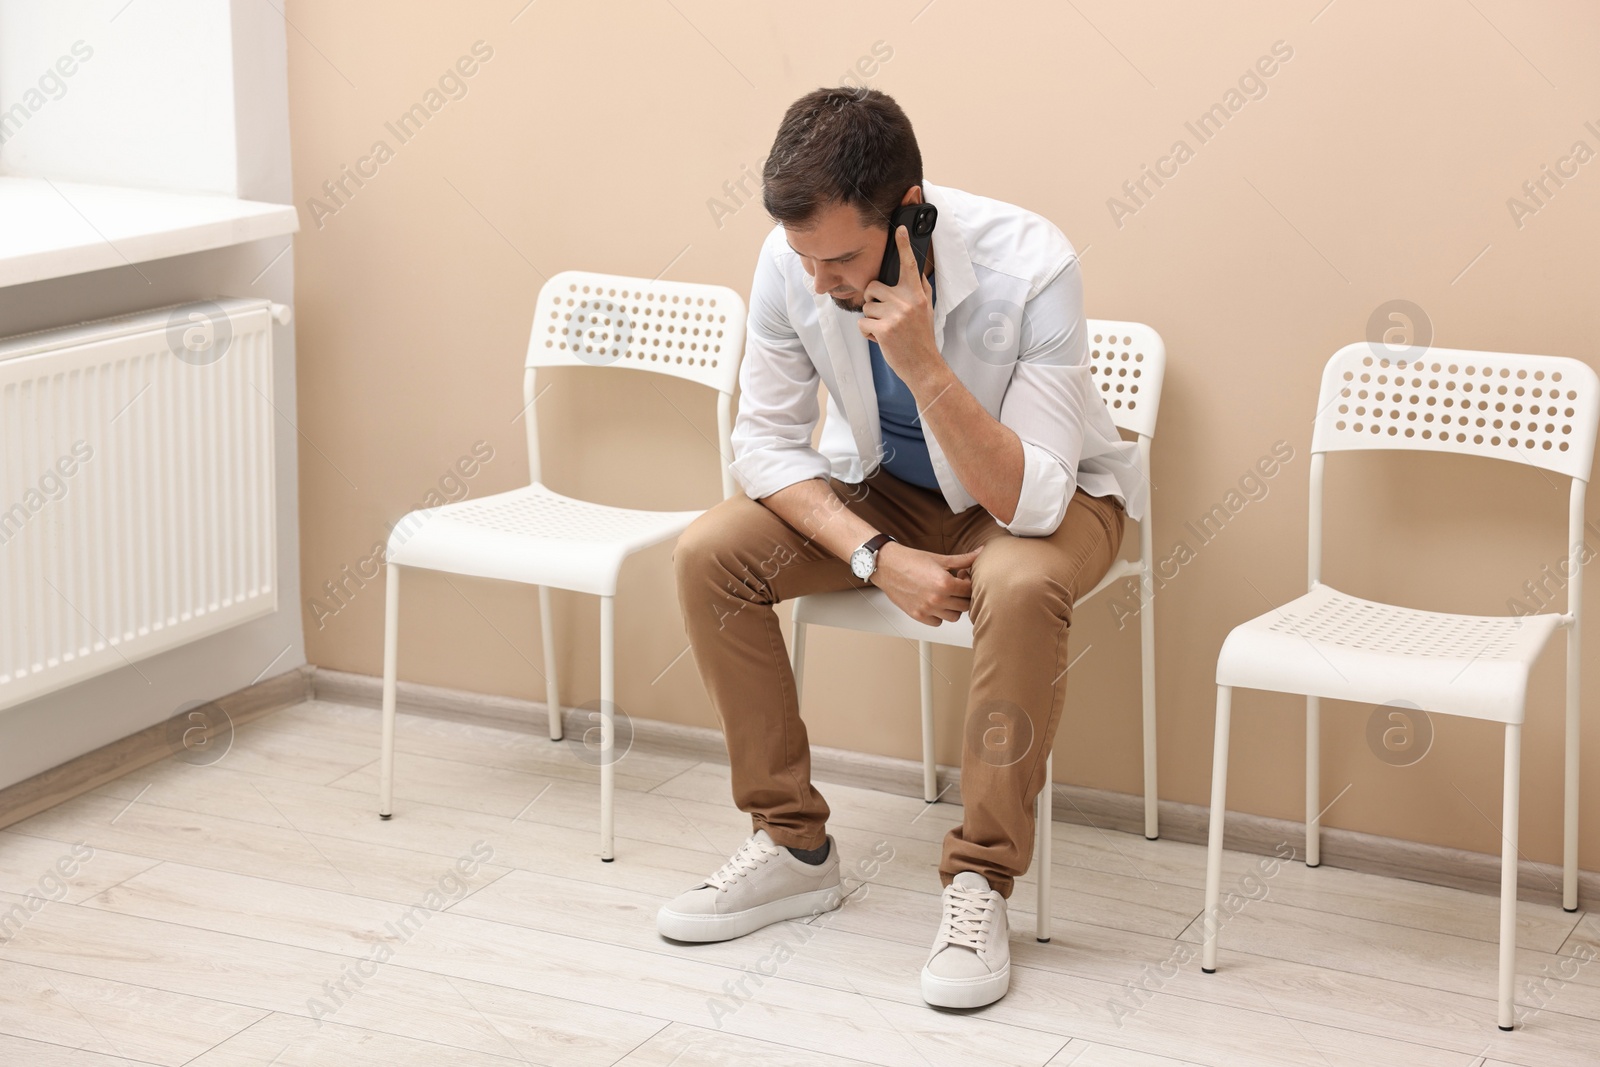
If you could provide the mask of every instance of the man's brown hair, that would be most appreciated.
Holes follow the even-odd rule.
[[[887,228],[890,213],[899,205],[907,190],[922,181],[922,161],[911,123],[895,100],[880,90],[822,87],[799,98],[787,109],[763,169],[763,206],[772,219],[780,224],[804,231],[819,210],[835,202],[855,207],[862,225]]]

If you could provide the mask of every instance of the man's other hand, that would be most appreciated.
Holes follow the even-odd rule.
[[[971,569],[982,547],[964,554],[945,555],[922,551],[891,541],[879,550],[876,569],[870,581],[884,591],[894,603],[914,619],[925,624],[937,626],[944,621],[955,621],[970,608],[971,588]]]

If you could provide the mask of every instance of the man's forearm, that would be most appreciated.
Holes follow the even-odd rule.
[[[940,356],[936,363],[929,360],[927,373],[907,383],[917,400],[922,427],[938,440],[959,481],[988,512],[1002,523],[1011,523],[1019,506],[1024,473],[1023,445],[1015,432],[990,415]]]
[[[826,479],[810,478],[763,497],[758,500],[790,525],[840,559],[847,560],[854,550],[879,531],[846,506]]]

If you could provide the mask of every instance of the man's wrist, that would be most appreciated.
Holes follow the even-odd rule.
[[[873,586],[878,584],[875,580],[884,570],[888,557],[887,553],[891,546],[899,546],[899,541],[889,541],[879,548],[876,555],[875,565],[872,575],[867,579]]]
[[[930,344],[927,349],[902,372],[898,368],[896,372],[911,391],[921,407],[931,406],[931,399],[925,401],[923,394],[937,394],[948,386],[955,375],[936,346]]]

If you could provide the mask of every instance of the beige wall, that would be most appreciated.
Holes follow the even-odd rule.
[[[868,60],[869,83],[896,96],[916,124],[928,179],[1024,205],[1053,219],[1081,251],[1089,315],[1149,322],[1165,337],[1171,361],[1155,450],[1155,543],[1161,557],[1281,439],[1294,453],[1268,487],[1156,594],[1162,796],[1203,805],[1208,797],[1216,651],[1229,627],[1303,591],[1310,422],[1321,364],[1391,299],[1421,306],[1440,345],[1596,358],[1595,239],[1600,217],[1600,162],[1590,162],[1519,226],[1507,203],[1581,142],[1600,150],[1600,13],[1578,0],[1517,4],[1355,0],[1162,5],[922,2],[883,4],[591,3],[327,4],[291,0],[289,54],[295,197],[302,210],[297,286],[303,561],[308,659],[333,669],[381,673],[382,576],[324,619],[311,606],[324,582],[359,568],[393,523],[467,458],[475,497],[526,483],[519,370],[541,277],[571,268],[722,283],[747,294],[756,250],[770,225],[756,200],[719,219],[707,203],[759,167],[786,104]],[[1484,460],[1361,455],[1330,463],[1327,580],[1353,593],[1446,610],[1497,613],[1564,550],[1562,480]],[[562,492],[648,508],[706,507],[719,497],[710,395],[673,379],[623,380],[589,369],[560,375],[541,401],[548,482]],[[1332,704],[1325,711],[1325,798],[1352,784],[1326,824],[1497,853],[1501,759],[1498,727],[1437,717],[1433,750],[1405,769],[1380,763],[1363,740],[1370,707]],[[411,578],[402,598],[403,679],[542,700],[536,597],[528,588],[429,574]],[[1060,781],[1138,792],[1137,626],[1119,630],[1105,599],[1081,606],[1072,632],[1078,660],[1056,753]],[[917,757],[915,648],[819,630],[813,638],[805,713],[815,743]],[[630,560],[619,592],[618,703],[631,716],[716,727],[677,612],[666,546]],[[1302,819],[1301,721],[1295,699],[1245,691],[1236,700],[1231,808]],[[1533,859],[1560,861],[1560,648],[1538,673],[1524,753],[1523,851]],[[562,701],[573,706],[598,698],[597,602],[557,593]],[[385,129],[481,40],[493,53],[407,144]],[[937,651],[940,761],[957,763],[970,652]],[[1293,53],[1208,144],[1186,129],[1279,42]],[[1194,156],[1119,225],[1107,203],[1181,138]],[[311,202],[381,139],[395,152],[333,215]],[[1600,818],[1584,826],[1584,866],[1600,868]],[[1591,754],[1600,751],[1595,677],[1587,706]],[[1591,814],[1600,788],[1592,754],[1584,784]],[[494,458],[471,467],[478,440]]]

